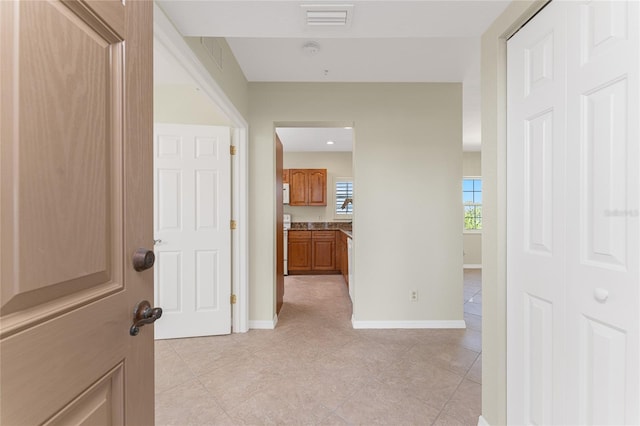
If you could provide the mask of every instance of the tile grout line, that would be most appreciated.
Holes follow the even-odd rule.
[[[447,408],[447,406],[460,387],[464,380],[464,376],[463,376],[453,392],[451,394],[447,400],[443,405],[443,406],[439,412],[438,415],[431,424],[432,426],[436,424],[438,420],[442,415],[443,413]]]

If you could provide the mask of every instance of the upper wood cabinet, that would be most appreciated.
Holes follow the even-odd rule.
[[[289,169],[290,199],[289,205],[294,206],[327,206],[327,169]]]
[[[289,169],[283,169],[283,183],[289,183]]]
[[[327,173],[326,169],[308,169],[309,177],[309,190],[308,205],[313,206],[327,206]]]
[[[289,206],[304,206],[308,205],[308,189],[309,183],[308,174],[306,169],[290,169],[289,173],[290,195]]]

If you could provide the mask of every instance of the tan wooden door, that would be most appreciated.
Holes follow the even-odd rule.
[[[153,326],[142,327],[136,338],[130,335],[134,308],[140,300],[153,300],[153,270],[137,272],[132,268],[132,256],[136,249],[152,246],[152,2],[142,1],[44,1],[0,2],[0,85],[2,97],[0,112],[1,151],[0,222],[1,247],[0,356],[0,425],[73,424],[99,425],[118,424],[142,425],[153,424]]]

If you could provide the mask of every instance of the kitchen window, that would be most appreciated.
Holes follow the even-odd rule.
[[[464,231],[480,231],[482,228],[482,179],[478,177],[465,177],[463,180],[463,191],[462,191],[464,210]]]
[[[352,178],[335,178],[335,218],[351,218],[353,213],[353,183]]]

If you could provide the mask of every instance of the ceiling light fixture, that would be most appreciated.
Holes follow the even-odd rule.
[[[317,55],[320,51],[320,45],[316,42],[311,41],[306,43],[302,46],[302,50],[305,55],[309,56],[313,56]]]
[[[327,143],[326,141],[327,145],[333,145],[334,143],[334,141],[327,141]]]

